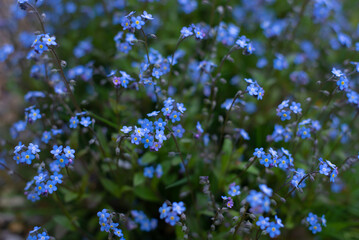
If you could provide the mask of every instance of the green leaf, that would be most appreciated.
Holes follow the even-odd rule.
[[[157,159],[157,155],[152,152],[147,152],[141,157],[141,161],[142,163],[148,165],[146,164],[150,164],[152,163]]]
[[[117,197],[121,197],[122,191],[121,193],[121,188],[116,184],[112,181],[104,178],[101,178],[100,181],[105,189],[110,193],[115,196]]]
[[[78,193],[77,192],[73,192],[68,190],[64,188],[62,188],[61,191],[63,192],[64,196],[64,201],[66,202],[70,202],[77,198],[78,197]]]
[[[135,188],[134,189],[134,194],[138,197],[144,200],[155,202],[158,202],[160,200],[158,196],[155,193],[155,192],[147,187],[143,186],[139,186]]]
[[[74,231],[75,229],[69,220],[69,219],[64,216],[60,215],[58,215],[53,217],[54,221],[67,229],[71,231]]]
[[[169,189],[183,184],[187,182],[187,178],[182,178],[184,179],[181,179],[167,186],[166,185],[166,189]]]
[[[134,175],[134,179],[133,184],[135,187],[142,184],[145,180],[145,178],[143,174],[144,173],[137,173]]]

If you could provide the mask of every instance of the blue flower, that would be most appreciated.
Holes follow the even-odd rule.
[[[49,240],[50,239],[50,235],[49,237],[46,232],[42,232],[40,235],[40,232],[37,236],[37,239],[40,240]]]
[[[349,85],[348,84],[349,82],[346,76],[341,76],[337,81],[337,85],[338,85],[340,90],[345,90],[347,89]]]
[[[69,158],[75,158],[74,154],[75,152],[76,151],[72,149],[68,146],[64,148],[63,151],[66,157]]]
[[[180,202],[176,203],[178,202],[173,202],[172,207],[172,211],[175,212],[180,215],[181,214],[186,210],[186,207],[185,207],[183,202],[181,200]]]
[[[107,220],[110,216],[110,214],[106,211],[108,210],[104,209],[103,210],[98,212],[97,215],[99,218],[100,222],[106,222]]]
[[[121,20],[121,25],[123,28],[123,30],[129,29],[131,28],[131,24],[129,19],[127,17],[123,17]]]
[[[335,168],[331,173],[330,176],[330,182],[334,182],[336,177],[337,177],[338,172],[337,171]]]
[[[150,135],[146,134],[142,140],[140,141],[143,143],[145,148],[151,147],[152,146],[154,141],[154,137]]]
[[[25,146],[26,145],[22,144],[21,140],[16,147],[15,145],[14,153],[17,153],[22,150]]]
[[[238,185],[234,185],[230,186],[228,193],[229,195],[234,196],[240,195],[241,191],[240,193],[240,186]]]
[[[161,111],[162,111],[164,115],[169,115],[171,112],[173,108],[173,106],[171,105],[166,105],[168,106],[164,105],[166,106],[162,108]]]
[[[168,213],[166,218],[165,221],[167,223],[171,225],[172,226],[174,226],[180,219],[175,212],[172,212]]]
[[[279,114],[281,118],[282,121],[289,120],[291,119],[290,112],[291,111],[281,110]]]
[[[259,187],[261,191],[265,194],[270,197],[272,196],[273,190],[266,185],[264,184],[260,184]]]
[[[51,46],[51,45],[56,46],[57,44],[55,40],[56,40],[56,37],[54,36],[50,37],[47,33],[42,39],[42,40],[46,45]]]
[[[329,164],[322,162],[324,163],[320,164],[319,169],[320,167],[319,173],[327,176],[329,175],[331,170],[328,165]]]
[[[28,151],[24,152],[21,153],[21,157],[20,161],[21,163],[25,163],[29,165],[30,165],[32,161],[35,157],[29,149]]]
[[[321,225],[318,223],[316,223],[312,225],[309,227],[309,231],[310,229],[314,235],[315,234],[322,231]]]
[[[311,137],[310,130],[309,128],[304,127],[300,127],[300,129],[299,129],[297,134],[303,139],[309,138]]]
[[[131,22],[131,27],[139,29],[143,28],[142,27],[145,23],[140,16],[136,17],[132,17],[131,20],[132,24]]]
[[[40,151],[39,147],[37,147],[39,146],[32,143],[30,143],[28,147],[28,151],[29,149],[32,153],[33,154],[39,153]]]
[[[57,156],[62,152],[63,147],[61,144],[60,146],[54,145],[52,150],[49,152],[52,154],[56,157]]]
[[[31,109],[29,116],[29,117],[32,121],[36,121],[37,119],[41,119],[41,117],[40,110],[38,109]]]
[[[181,33],[184,39],[185,38],[190,36],[193,35],[193,29],[190,27],[186,28],[188,27],[184,27],[181,29]]]
[[[141,138],[140,136],[135,133],[134,132],[131,136],[131,143],[134,144],[139,145]]]
[[[55,184],[61,184],[62,182],[63,175],[57,172],[54,173],[54,174],[50,176],[50,177],[54,183]]]
[[[36,189],[36,191],[39,195],[45,192],[46,191],[45,187],[43,183],[40,183],[36,184],[36,186],[35,191]]]
[[[126,134],[132,131],[132,126],[128,127],[127,126],[123,126],[121,130],[122,132]]]
[[[312,225],[316,224],[318,222],[318,218],[317,215],[314,214],[310,212],[308,215],[308,217],[306,219],[309,224]]]
[[[255,148],[255,150],[253,154],[255,156],[259,158],[261,158],[265,153],[263,150],[263,148]]]
[[[248,93],[252,96],[255,95],[259,94],[258,93],[258,89],[259,90],[257,86],[255,85],[257,84],[250,84],[247,88]]]
[[[41,140],[45,143],[48,143],[51,138],[51,133],[47,131],[45,131],[42,136]]]
[[[70,122],[69,120],[70,124],[69,127],[72,128],[76,128],[79,121],[77,117],[71,117]]]
[[[113,231],[115,235],[119,237],[123,237],[124,236],[121,229],[115,228],[114,227]]]
[[[272,239],[273,238],[274,238],[280,235],[279,225],[273,222],[272,221],[268,227],[267,227],[266,231]]]
[[[148,166],[150,167],[145,167],[144,170],[144,176],[149,178],[153,178],[155,169],[154,168],[153,166]]]
[[[184,134],[185,130],[180,124],[176,126],[174,126],[172,127],[173,133],[175,137],[182,138],[183,136],[183,132]]]
[[[52,181],[48,181],[45,187],[47,191],[51,194],[54,193],[52,192],[57,190],[56,183],[55,183]]]
[[[148,14],[145,10],[141,16],[143,18],[149,20],[153,20],[154,19],[151,14]]]
[[[256,225],[260,227],[261,230],[265,230],[269,225],[269,217],[264,218],[263,216],[259,216],[258,221],[257,220]]]
[[[88,127],[92,122],[91,118],[89,117],[82,117],[80,123],[82,125],[85,127]]]
[[[160,112],[161,111],[154,111],[152,112],[147,114],[148,118],[149,117],[157,116]]]
[[[159,118],[158,120],[154,122],[155,128],[157,130],[162,130],[162,132],[165,128],[166,124],[167,123],[163,121],[162,118]]]
[[[183,103],[179,103],[175,104],[177,105],[178,112],[179,110],[182,114],[183,113],[188,109],[185,108]]]
[[[57,158],[57,163],[60,167],[64,168],[68,163],[69,162],[68,158],[64,155],[58,155]]]
[[[171,121],[172,119],[172,123],[175,123],[176,121],[180,121],[180,113],[176,111],[173,111],[171,115],[170,116]]]
[[[272,158],[270,154],[266,154],[268,155],[263,155],[260,161],[260,164],[264,165],[265,167],[269,167],[270,165],[271,163],[272,165]]]
[[[166,203],[162,203],[164,204],[159,208],[160,218],[161,219],[166,218],[169,212],[171,211],[171,207],[169,207]]]
[[[288,164],[289,162],[286,156],[282,156],[278,161],[279,161],[279,168],[283,169],[284,170],[288,168]]]
[[[163,174],[163,170],[161,164],[158,164],[155,170],[156,176],[157,178],[161,178],[161,177]]]
[[[166,135],[165,136],[164,131],[160,130],[157,130],[156,133],[155,138],[161,143],[163,143],[163,141],[167,140]]]
[[[160,68],[154,68],[152,72],[152,76],[157,78],[158,80],[163,74]]]
[[[301,104],[299,103],[292,102],[292,105],[290,106],[290,110],[294,113],[296,114],[301,113],[302,109],[301,108]]]

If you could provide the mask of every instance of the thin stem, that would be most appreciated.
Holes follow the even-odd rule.
[[[249,204],[247,203],[244,211],[239,222],[237,223],[233,234],[233,240],[235,240],[236,236],[237,233],[240,226],[244,220],[246,212],[247,212],[249,208]]]
[[[149,54],[147,41],[147,37],[145,33],[141,27],[141,31],[144,37],[144,43],[146,51],[148,62],[149,65],[150,63],[150,59]]]
[[[223,140],[224,135],[225,127],[229,118],[229,115],[232,108],[236,100],[240,94],[240,91],[239,93],[238,91],[234,97],[229,109],[226,113],[225,119],[223,123],[222,129],[221,130],[221,134],[219,144],[221,144]],[[218,154],[220,150],[219,149],[221,148],[218,148],[218,150],[217,154]]]
[[[19,177],[22,181],[27,182],[27,180],[18,173],[16,171],[12,170],[7,166],[3,163],[1,162],[0,161],[0,165],[6,169],[8,171],[15,174],[15,175]]]
[[[71,100],[75,107],[78,112],[81,112],[81,110],[77,102],[75,97],[74,96],[69,83],[67,80],[62,67],[61,64],[61,62],[59,58],[54,49],[50,48],[50,50],[55,58],[56,60],[57,65],[59,70],[60,70],[60,75],[62,76],[63,82],[64,82],[68,92],[69,92]]]
[[[32,5],[30,3],[26,2],[26,4],[25,2],[26,6],[30,7],[35,14],[39,21],[41,26],[42,31],[45,35],[46,32],[44,24],[42,19],[39,13],[36,8]]]
[[[182,163],[185,169],[185,172],[188,184],[190,188],[191,192],[192,201],[195,205],[196,204],[195,200],[193,187],[191,183],[190,182],[189,172],[186,164],[183,158],[182,153],[180,150],[177,140],[175,136],[171,130],[166,126],[166,127],[169,131],[174,141],[179,155]]]

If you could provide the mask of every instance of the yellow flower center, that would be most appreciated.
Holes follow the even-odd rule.
[[[139,21],[137,19],[136,24],[139,24]]]

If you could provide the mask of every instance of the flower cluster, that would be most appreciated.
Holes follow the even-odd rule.
[[[284,100],[277,108],[277,116],[279,116],[280,117],[282,121],[289,120],[291,119],[291,113],[297,114],[297,115],[301,114],[302,110],[301,108],[301,104],[293,101],[292,100],[290,105],[289,107],[290,100]]]
[[[153,178],[155,174],[157,178],[161,178],[161,177],[163,173],[162,167],[161,164],[158,164],[156,167],[152,166],[146,166],[144,169],[144,176],[148,178]]]
[[[76,113],[76,115],[70,118],[69,123],[69,127],[72,128],[77,128],[78,123],[80,123],[82,126],[87,127],[95,121],[88,116],[83,116],[87,114],[86,112],[82,112],[80,113]],[[78,118],[78,117],[81,116],[82,116],[80,122]]]
[[[174,202],[171,204],[170,202],[166,202],[162,204],[163,205],[159,208],[160,218],[161,219],[165,219],[165,222],[173,226],[178,222],[179,222],[181,214],[182,214],[185,212],[186,208],[184,205],[184,203],[180,201],[181,202]]]
[[[31,46],[37,54],[41,54],[46,51],[50,48],[57,45],[55,36],[50,36],[50,34],[41,34],[39,35],[38,35]]]
[[[153,230],[157,228],[158,222],[158,220],[154,218],[150,219],[149,219],[143,211],[133,210],[132,209],[131,213],[134,222],[140,225],[140,230],[143,231],[148,232]]]
[[[33,230],[30,231],[28,236],[27,236],[26,240],[51,240],[49,239],[53,237],[51,237],[47,234],[46,230],[41,232],[40,234],[40,232],[42,228],[42,227],[35,226]]]
[[[101,227],[101,231],[109,232],[108,233],[112,236],[113,234],[120,238],[120,240],[125,240],[124,236],[121,229],[117,227],[119,226],[119,224],[112,221],[113,218],[116,214],[112,212],[110,214],[109,210],[105,209],[103,209],[103,210],[97,213],[97,215],[99,218],[99,224]]]
[[[325,227],[326,227],[326,222],[325,215],[322,215],[322,216],[320,219],[317,215],[310,212],[308,215],[308,218],[307,216],[306,221],[309,225],[309,230],[312,231],[313,234],[315,234],[322,231],[322,226]]]
[[[249,194],[246,198],[246,200],[250,207],[250,211],[254,214],[262,214],[265,212],[269,212],[270,208],[270,198],[272,195],[272,190],[265,185],[264,184],[261,188],[260,186],[261,192],[259,192],[255,190],[250,190]]]
[[[249,95],[254,96],[256,96],[258,100],[262,100],[262,99],[264,95],[264,91],[262,87],[256,82],[258,81],[254,81],[251,79],[245,78],[244,80],[248,85],[246,89]]]
[[[114,76],[113,79],[113,83],[115,87],[123,86],[121,87],[126,88],[127,88],[127,87],[129,83],[129,81],[133,81],[134,79],[129,75],[125,72],[124,71],[120,71],[120,72],[122,76],[120,77]]]
[[[13,159],[17,162],[15,163],[19,164],[21,163],[31,165],[33,160],[34,160],[36,156],[38,160],[39,158],[39,157],[38,153],[41,152],[38,145],[31,143],[30,143],[27,148],[22,142],[18,142],[20,143],[15,147],[14,151],[14,155]]]
[[[126,134],[130,134],[131,139],[131,143],[138,145],[141,143],[143,144],[144,148],[149,148],[153,151],[157,151],[161,148],[163,143],[167,140],[168,136],[165,132],[166,130],[170,131],[170,134],[173,134],[178,137],[182,136],[183,132],[181,125],[173,126],[172,132],[168,126],[170,122],[174,123],[180,120],[182,115],[186,110],[182,103],[177,103],[171,98],[169,98],[164,101],[164,106],[161,111],[157,111],[147,114],[150,117],[155,117],[155,120],[150,120],[146,118],[138,120],[139,126],[123,126],[121,131]],[[157,118],[161,112],[165,120],[161,118]]]
[[[325,161],[321,158],[319,158],[319,163],[320,161],[319,168],[319,173],[324,175],[326,176],[330,176],[330,181],[333,182],[334,182],[338,174],[338,170],[337,166],[332,163],[329,160],[325,160]]]
[[[205,28],[201,27],[201,25],[197,24],[191,24],[191,25],[187,27],[183,27],[181,30],[181,34],[182,38],[186,38],[193,35],[198,39],[204,39],[206,37],[206,33]]]
[[[269,234],[270,238],[275,238],[279,236],[280,234],[280,228],[285,226],[282,223],[281,219],[276,216],[278,215],[275,215],[275,221],[269,222],[269,217],[267,217],[259,216],[258,220],[256,223],[256,224],[260,229],[265,231],[265,233]]]
[[[252,54],[255,49],[254,48],[252,45],[251,40],[247,38],[247,37],[243,35],[235,42],[238,47],[242,49],[243,49],[243,53],[244,55],[248,55]],[[264,92],[263,93],[264,95]]]
[[[57,191],[57,184],[61,184],[62,182],[63,175],[60,173],[61,169],[70,166],[73,162],[75,157],[74,152],[76,151],[67,146],[64,148],[61,144],[60,146],[54,145],[52,150],[50,151],[53,156],[54,160],[49,164],[49,168],[46,167],[46,163],[41,163],[37,170],[37,174],[34,179],[28,182],[25,188],[25,194],[29,200],[34,201],[40,200],[40,196],[46,196],[53,193],[53,192]],[[36,145],[32,146],[32,150],[37,151]]]
[[[32,106],[25,109],[25,120],[27,120],[27,122],[31,123],[36,121],[37,119],[41,119],[42,115],[41,117],[40,110],[35,108],[35,106]]]
[[[253,154],[253,156],[258,157],[256,158],[260,159],[260,164],[264,165],[266,167],[278,167],[284,170],[294,166],[293,163],[293,158],[291,153],[287,150],[283,148],[277,151],[271,148],[270,148],[268,153],[264,153],[263,148],[256,148]]]
[[[123,26],[123,30],[128,30],[132,32],[134,32],[136,29],[139,30],[145,25],[146,21],[151,20],[153,19],[152,15],[147,13],[145,10],[142,15],[136,17],[132,15],[136,12],[132,11],[134,12],[130,12],[129,14],[122,18],[121,23],[122,28]]]

